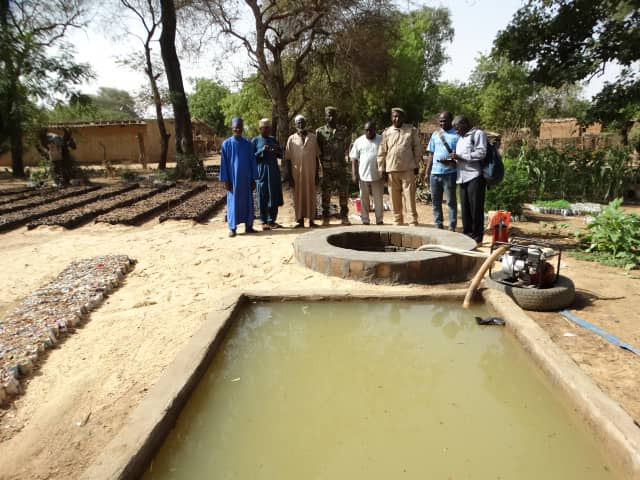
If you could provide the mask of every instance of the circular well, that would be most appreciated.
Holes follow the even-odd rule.
[[[359,226],[350,226],[317,230],[298,236],[294,242],[295,257],[298,263],[323,274],[377,283],[411,283],[432,284],[464,281],[470,279],[482,263],[483,259],[449,253],[429,251],[416,251],[419,246],[429,244],[442,245],[465,250],[473,250],[476,245],[475,241],[461,234],[429,227]]]

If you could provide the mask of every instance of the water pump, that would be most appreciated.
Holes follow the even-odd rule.
[[[560,247],[546,242],[534,241],[520,237],[512,237],[511,242],[493,242],[492,251],[500,245],[505,245],[509,248],[503,255],[501,261],[501,275],[490,275],[492,279],[511,286],[527,288],[548,288],[555,284],[559,276],[561,253]],[[549,261],[552,257],[557,257],[557,264],[555,268]]]

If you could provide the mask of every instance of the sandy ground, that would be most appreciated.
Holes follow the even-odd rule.
[[[297,265],[292,257],[292,241],[301,231],[286,228],[247,236],[240,230],[237,238],[228,238],[221,211],[209,223],[169,222],[158,224],[156,218],[140,227],[89,225],[69,232],[58,228],[22,229],[2,235],[2,259],[0,316],[15,305],[28,293],[52,279],[73,259],[105,254],[127,254],[138,261],[135,269],[101,307],[92,313],[89,321],[52,351],[26,385],[26,392],[7,409],[0,411],[0,478],[63,479],[77,478],[124,425],[129,414],[223,296],[232,289],[245,288],[358,291],[365,284],[321,275]],[[640,358],[615,347],[587,331],[569,323],[556,313],[532,315],[554,339],[601,387],[636,419],[640,419]],[[565,274],[573,278],[579,291],[576,313],[633,344],[640,345],[640,329],[637,323],[637,307],[640,303],[640,275],[564,257]],[[429,225],[432,219],[430,206],[420,205],[420,222]],[[293,225],[292,208],[284,207],[279,222]],[[520,225],[532,234],[541,231],[536,222]],[[366,285],[384,294],[390,287]],[[391,222],[391,212],[385,212],[385,221]],[[566,338],[566,331],[578,335]]]

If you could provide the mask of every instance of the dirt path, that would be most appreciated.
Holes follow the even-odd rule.
[[[89,321],[48,355],[22,395],[8,409],[0,410],[0,478],[61,479],[77,478],[124,424],[131,411],[220,299],[233,288],[289,289],[297,285],[301,290],[328,289],[357,292],[364,284],[321,275],[301,267],[293,261],[291,243],[300,230],[284,229],[250,235],[239,234],[236,238],[228,238],[222,212],[208,223],[168,222],[159,225],[155,219],[138,228],[101,225],[89,225],[73,231],[42,227],[32,231],[20,230],[2,235],[2,288],[0,292],[0,316],[34,289],[52,279],[75,258],[111,253],[124,253],[138,260],[136,268],[127,276],[123,285],[91,316]],[[640,345],[640,329],[636,323],[640,294],[640,275],[564,257],[565,274],[574,279],[580,294],[575,313],[633,344]],[[614,347],[589,332],[572,325],[556,313],[532,315],[590,376],[635,418],[640,419],[640,358]],[[419,218],[424,225],[431,221],[431,208],[422,204]],[[292,210],[285,207],[279,220],[286,225],[293,225]],[[541,230],[536,223],[520,225],[532,234]],[[391,287],[367,286],[384,292]],[[565,332],[575,333],[576,337],[564,337]],[[390,222],[390,212],[385,212],[385,221]]]

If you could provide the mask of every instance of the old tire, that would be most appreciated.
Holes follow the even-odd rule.
[[[504,292],[510,297],[522,308],[526,310],[541,311],[554,311],[561,310],[569,306],[573,301],[575,297],[575,287],[573,281],[567,277],[560,275],[556,283],[552,287],[543,289],[533,288],[522,288],[503,284],[498,281],[504,278],[504,272],[493,272],[493,275],[485,277],[485,285],[490,288]]]

